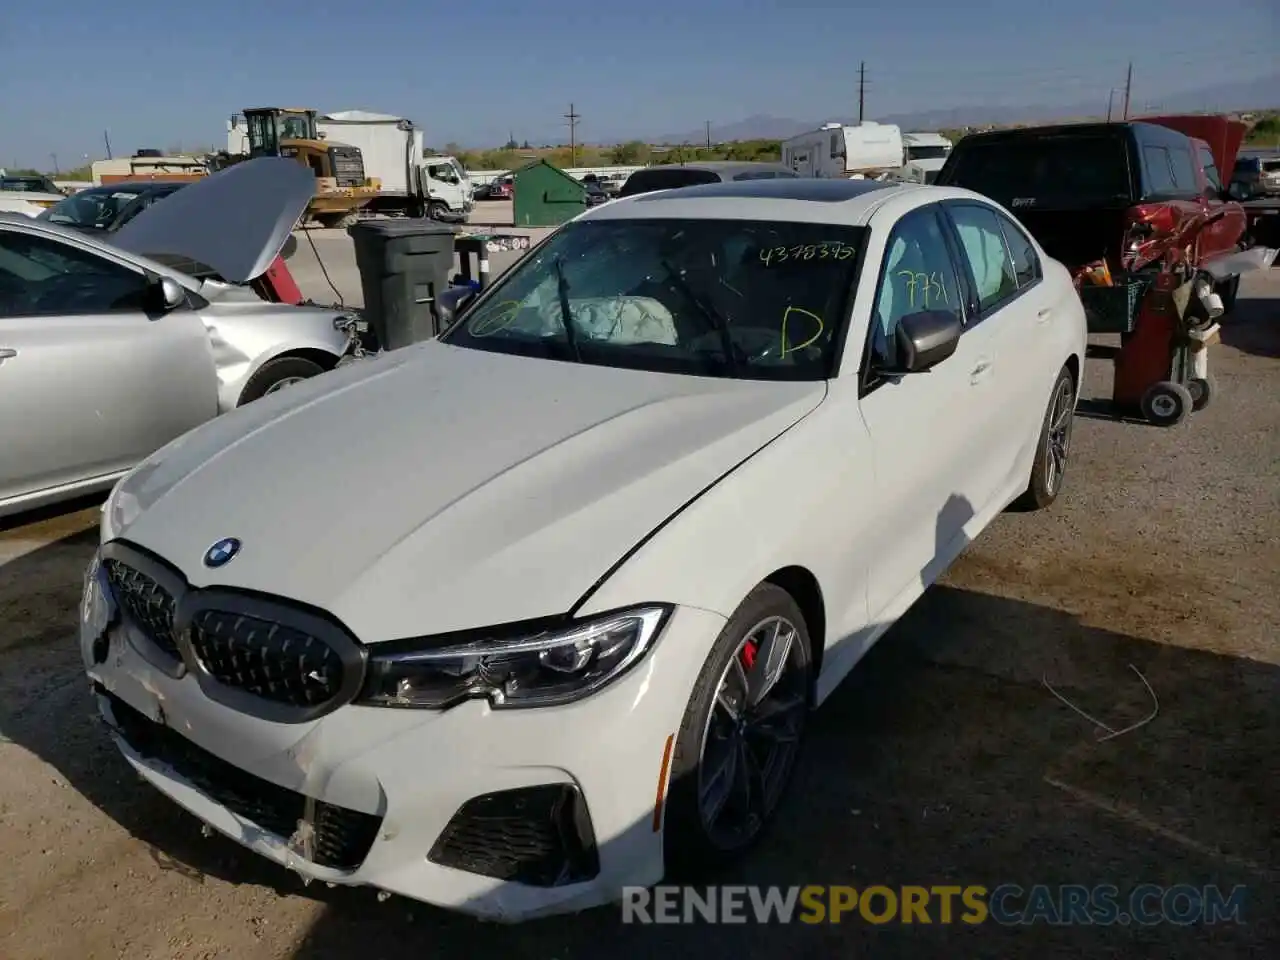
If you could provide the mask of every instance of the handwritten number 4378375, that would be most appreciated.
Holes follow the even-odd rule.
[[[834,260],[847,260],[855,255],[856,247],[836,241],[787,247],[781,246],[760,249],[759,258],[765,266],[797,261]]]

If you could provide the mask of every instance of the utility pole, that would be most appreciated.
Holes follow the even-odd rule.
[[[574,104],[570,102],[568,114],[563,115],[569,125],[571,154],[571,167],[576,167],[577,146],[576,133],[576,127],[582,116],[575,112]]]
[[[51,153],[50,155],[52,159],[54,168],[55,176],[60,172],[56,153]]]
[[[704,121],[705,127],[706,148],[709,150],[712,148],[711,127],[711,120]]]
[[[1132,61],[1129,62],[1124,92],[1123,105],[1123,119],[1127,121],[1129,116],[1130,101],[1132,78],[1133,68]]]
[[[1112,119],[1113,102],[1114,98],[1115,90],[1113,87],[1109,92],[1107,111],[1106,116],[1106,122],[1110,123]]]
[[[104,130],[103,134],[104,136],[104,141],[106,149],[107,159],[113,159],[108,130]]]
[[[860,63],[859,75],[858,94],[858,123],[862,125],[864,118],[866,78],[865,77],[865,60]]]

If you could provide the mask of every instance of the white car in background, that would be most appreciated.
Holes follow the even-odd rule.
[[[311,172],[291,160],[262,157],[189,185],[141,212],[118,230],[101,236],[45,220],[0,213],[0,406],[0,517],[108,489],[137,462],[180,435],[222,413],[326,371],[356,353],[357,318],[339,309],[265,302],[249,285],[273,263],[315,190]]]
[[[744,853],[777,812],[809,714],[933,580],[1012,500],[1043,508],[1060,496],[1085,345],[1085,316],[1069,277],[1003,209],[968,191],[849,180],[774,179],[710,184],[616,200],[570,221],[469,304],[454,291],[440,305],[455,321],[442,336],[249,405],[175,441],[122,480],[103,509],[100,549],[87,573],[81,632],[84,663],[124,757],[144,778],[215,829],[310,879],[371,887],[507,922],[586,907]]]

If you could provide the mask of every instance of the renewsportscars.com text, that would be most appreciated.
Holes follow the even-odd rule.
[[[716,923],[816,924],[848,922],[913,924],[1090,925],[1180,925],[1242,923],[1246,888],[1238,886],[1226,891],[1214,886],[1141,884],[1124,890],[1114,885],[964,885],[900,886],[873,885],[865,887],[813,885],[786,887],[745,886],[625,888],[622,902],[623,922],[645,924]]]

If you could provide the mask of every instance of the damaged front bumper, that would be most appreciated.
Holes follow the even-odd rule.
[[[667,740],[679,727],[685,700],[668,692],[692,688],[687,660],[673,651],[715,636],[724,620],[699,610],[678,609],[648,659],[605,691],[569,706],[512,711],[494,710],[479,700],[442,711],[346,706],[309,723],[277,723],[250,716],[207,698],[193,674],[160,669],[138,651],[147,642],[114,607],[106,577],[92,567],[87,578],[81,629],[81,650],[99,709],[123,755],[143,778],[220,833],[299,874],[305,880],[375,888],[491,920],[511,922],[579,910],[616,900],[625,886],[656,884],[663,874],[661,821],[654,804],[665,785]]]

